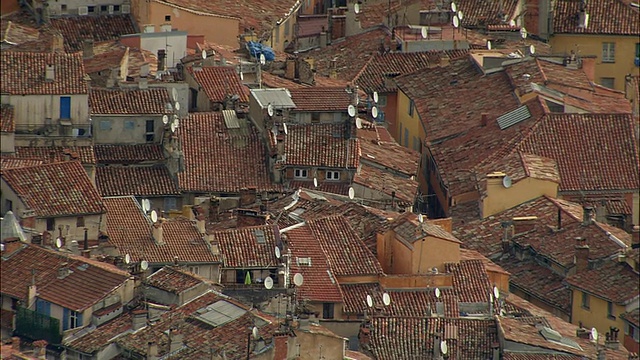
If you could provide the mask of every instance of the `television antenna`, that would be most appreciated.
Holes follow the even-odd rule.
[[[489,39],[486,44],[488,50],[492,50],[492,43]]]
[[[377,119],[378,115],[379,115],[378,108],[374,106],[371,110],[371,114],[374,119]]]
[[[356,111],[355,106],[350,104],[347,109],[347,111],[350,117],[354,117],[356,115]]]
[[[350,187],[348,191],[348,193],[349,199],[353,200],[355,196],[355,191],[353,187]]]
[[[354,6],[354,11],[357,15],[360,11],[360,7],[358,3],[357,2]]]
[[[438,288],[435,289],[435,294],[436,298],[440,298],[441,294],[441,290]]]
[[[140,263],[140,266],[141,270],[145,271],[147,270],[149,265],[147,261],[146,260],[142,260]]]
[[[62,247],[62,240],[59,236],[58,238],[56,238],[55,242],[55,246],[58,250],[59,249]]]
[[[288,128],[286,123],[283,123],[283,129],[285,134],[288,134]]]
[[[298,287],[302,286],[304,279],[303,280],[303,275],[300,273],[296,273],[293,278],[294,285]]]
[[[511,27],[515,27],[516,25],[516,24],[515,20],[511,19],[513,20],[510,20],[509,24]]]
[[[268,114],[269,116],[273,116],[274,114],[274,109],[272,104],[268,104],[267,109]]]
[[[446,355],[448,352],[448,346],[445,340],[442,340],[440,343],[440,350],[443,355]]]
[[[130,265],[131,259],[130,254],[125,254],[124,259],[124,263],[128,265],[129,263]]]
[[[265,65],[266,63],[266,57],[261,53],[259,57],[259,61],[261,65]]]
[[[462,11],[460,9],[457,13],[457,17],[458,17],[460,21],[462,20],[464,15]]]
[[[318,187],[318,181],[316,177],[314,177],[313,181],[314,187]]]
[[[204,61],[207,57],[207,54],[206,50],[203,49],[201,55],[201,56]]]
[[[590,340],[597,343],[599,335],[597,329],[594,327],[593,327],[590,332]]]
[[[373,98],[374,103],[378,104],[379,96],[377,92],[378,91],[374,91],[372,96]]]
[[[281,258],[281,251],[279,247],[277,246],[276,246],[274,251],[275,253],[276,258],[279,259]]]
[[[172,122],[170,126],[171,131],[172,131],[174,134],[177,128],[177,126],[175,122]]]
[[[507,175],[505,175],[502,181],[503,186],[506,188],[510,188],[512,185],[512,179]]]
[[[372,295],[367,295],[366,300],[367,305],[369,308],[373,307],[373,300],[371,296]]]
[[[150,215],[152,222],[155,223],[158,221],[158,215],[156,211],[154,210],[152,210]]]
[[[522,27],[520,31],[520,32],[522,39],[526,39],[528,35],[528,33],[525,27]]]
[[[273,288],[274,282],[272,278],[271,277],[267,277],[264,282],[264,285],[267,290],[269,290]]]
[[[355,121],[356,127],[357,129],[361,129],[362,127],[362,119],[358,118],[357,117]]]
[[[167,115],[163,115],[162,120],[163,124],[166,125],[168,124],[169,120],[168,116]]]
[[[389,294],[385,292],[384,294],[383,292],[383,298],[382,296],[383,303],[385,306],[389,306],[391,302],[391,299]]]
[[[459,22],[459,18],[456,16],[454,16],[452,21],[453,23],[454,28],[458,28],[460,24]],[[453,3],[452,4],[453,6]]]
[[[141,203],[143,211],[146,213],[150,210],[150,203],[149,199],[145,199],[147,198],[143,199],[142,199]]]
[[[178,96],[178,92],[177,92],[176,88],[172,88],[172,97],[174,101],[177,101]]]

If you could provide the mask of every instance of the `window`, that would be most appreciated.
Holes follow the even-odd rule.
[[[61,10],[62,12],[66,12],[67,10],[67,5],[65,4],[61,4]]]
[[[114,12],[119,12],[120,10],[120,5],[115,5],[113,6]]]
[[[84,227],[85,225],[85,221],[84,217],[80,216],[81,217],[77,217],[76,226],[77,227]]]
[[[417,151],[420,151],[420,142],[418,138],[414,136],[413,139],[413,149]]]
[[[111,130],[111,121],[107,120],[101,120],[100,123],[100,130],[107,131]]]
[[[60,119],[70,119],[71,117],[71,97],[67,96],[61,96],[60,99]]]
[[[398,143],[400,143],[400,145],[402,141],[403,127],[401,122],[399,125],[399,139],[397,138],[398,139]]]
[[[53,218],[47,218],[46,223],[47,221],[47,231],[54,231],[55,229],[55,219]]]
[[[154,141],[154,135],[155,121],[153,120],[146,120],[146,125],[145,127],[146,131],[145,136],[145,140],[148,142],[150,142]]]
[[[605,63],[614,63],[615,61],[615,43],[611,42],[604,42],[602,48],[602,62]]]
[[[405,147],[409,147],[409,129],[405,128],[404,141],[404,145]]]
[[[308,174],[307,169],[295,169],[294,172],[294,177],[297,178],[307,178]]]
[[[607,317],[612,320],[615,320],[616,318],[616,316],[614,314],[614,307],[612,302],[608,302],[607,305]]]
[[[64,308],[63,311],[63,330],[67,330],[72,329],[83,326],[82,313],[71,310]]]
[[[9,211],[13,211],[12,205],[12,201],[7,199],[5,201],[5,208],[3,212]]]
[[[635,56],[636,58],[640,58],[640,43],[636,43],[635,46],[635,51],[636,49],[635,54],[636,54]]]
[[[171,20],[171,16],[169,15],[165,15],[165,20],[166,22],[170,22]]]
[[[164,200],[164,207],[165,211],[177,210],[177,201],[175,197],[165,197]]]
[[[40,299],[36,299],[36,312],[45,315],[50,316],[51,314],[51,303],[48,302]]]
[[[194,274],[199,275],[199,267],[197,266],[190,266],[189,268],[189,272],[193,273]]]
[[[288,36],[290,32],[290,24],[289,20],[286,20],[284,26],[284,36]]]
[[[583,292],[582,293],[582,303],[581,303],[583,308],[588,309],[589,309],[589,295],[587,293]]]
[[[126,120],[124,123],[124,129],[127,130],[133,130],[135,127],[135,122],[130,120]]]
[[[104,13],[108,12],[108,6],[106,5],[102,5],[100,6],[100,10],[103,14]]]
[[[338,171],[327,171],[326,174],[326,179],[329,180],[339,180],[340,178],[340,172]]]
[[[318,112],[312,112],[311,115],[311,119],[312,123],[316,123],[320,122],[320,113]]]
[[[332,303],[323,303],[323,319],[333,319],[334,317],[334,304]]]
[[[413,117],[414,115],[414,109],[415,105],[413,100],[410,100],[409,105],[408,112],[409,116]]]
[[[95,13],[95,6],[88,6],[88,12],[91,13]]]
[[[600,84],[605,87],[613,89],[614,88],[615,80],[614,78],[610,78],[604,77],[600,79]]]

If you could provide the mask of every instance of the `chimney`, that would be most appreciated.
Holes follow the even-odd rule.
[[[632,243],[635,244],[636,244],[640,243],[640,225],[634,225],[632,229]]]
[[[63,262],[58,269],[58,273],[57,277],[58,279],[62,279],[66,277],[70,274],[70,270],[67,262]]]
[[[148,343],[146,360],[157,360],[158,358],[158,346],[156,342],[149,341]]]
[[[28,309],[32,309],[36,301],[37,291],[37,287],[35,284],[35,279],[32,279],[32,282],[30,286],[29,284],[28,290],[27,307]],[[34,273],[35,275],[35,269],[34,271],[33,269]]]
[[[237,228],[253,226],[259,226],[266,225],[268,217],[259,213],[259,212],[255,210],[243,209],[237,209],[237,217],[236,226]]]
[[[170,353],[173,353],[179,350],[183,347],[183,334],[177,329],[171,329],[170,332]]]
[[[142,90],[147,89],[148,89],[148,79],[145,77],[140,77],[138,80],[138,88]]]
[[[53,53],[60,52],[64,52],[64,38],[62,34],[58,32],[53,33],[52,45],[52,49],[51,49]]]
[[[206,234],[206,225],[205,216],[201,214],[199,214],[196,218],[196,223],[199,233],[202,235]]]
[[[94,43],[93,39],[84,39],[83,42],[83,58],[86,59],[93,58],[94,54]]]
[[[583,226],[587,226],[591,224],[592,223],[592,219],[593,207],[589,206],[583,206],[583,220],[582,224]]]
[[[211,196],[210,200],[209,219],[212,222],[218,222],[220,217],[219,216],[220,199],[218,197],[212,196]]]
[[[589,265],[589,247],[586,243],[585,239],[581,237],[576,237],[575,254],[575,263],[576,273],[578,273],[587,270]]]
[[[256,198],[257,198],[256,194],[257,190],[254,186],[249,188],[244,188],[240,189],[240,200],[239,202],[240,206],[252,205],[256,202]]]
[[[287,360],[288,351],[287,346],[288,348],[288,338],[287,334],[283,333],[276,333],[274,336],[274,360]]]
[[[77,240],[71,240],[68,244],[68,250],[72,252],[75,256],[76,255],[80,254],[79,245]]]
[[[481,116],[481,126],[483,127],[487,126],[489,113],[482,113]]]
[[[499,343],[493,343],[492,346],[492,360],[500,360],[500,347]]]
[[[147,311],[142,309],[138,310],[134,310],[132,313],[132,330],[135,331],[140,329],[147,325]]]
[[[142,64],[139,71],[141,77],[146,77],[149,75],[150,69],[150,65],[147,63],[143,64]]]
[[[619,329],[614,327],[610,327],[610,331],[606,333],[605,343],[605,347],[612,350],[619,350],[619,346],[620,344],[618,339],[618,335]]]
[[[166,70],[165,69],[165,64],[166,54],[166,50],[164,49],[159,49],[157,55],[157,70],[158,72]]]
[[[2,249],[1,247],[3,257],[6,257],[20,249],[23,243],[21,242],[19,238],[11,237],[13,238],[6,238],[2,244]]]
[[[161,219],[152,225],[152,235],[156,245],[164,245],[163,236],[162,220]]]
[[[84,237],[83,250],[89,250],[88,239],[88,228],[84,228]]]
[[[513,231],[514,234],[521,234],[533,230],[537,221],[537,216],[527,216],[525,217],[515,217],[511,220],[514,228]]]
[[[513,229],[512,222],[508,221],[503,221],[502,223],[501,221],[501,226],[504,230],[502,241],[503,254],[509,254],[510,252],[510,246],[511,240],[513,233]]]
[[[55,80],[55,68],[53,64],[47,64],[46,66],[45,79],[46,81],[50,81],[51,82]]]
[[[291,59],[287,59],[286,62],[285,78],[291,80],[295,79],[295,60]]]
[[[328,42],[328,35],[326,31],[322,31],[319,36],[319,37],[320,48],[323,48],[327,46]]]
[[[91,257],[91,251],[89,250],[83,250],[82,249],[81,254],[84,258],[90,259]]]
[[[367,346],[369,346],[368,345],[370,341],[370,332],[371,334],[370,328],[369,328],[365,326],[361,326],[359,332],[358,337],[360,344]]]

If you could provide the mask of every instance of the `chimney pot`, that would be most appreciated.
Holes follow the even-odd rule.
[[[483,127],[487,126],[488,122],[488,116],[490,116],[486,113],[482,113],[481,116],[481,126]]]
[[[152,234],[153,238],[157,245],[164,245],[163,236],[162,220],[157,220],[159,221],[152,225]]]
[[[586,226],[590,225],[592,223],[592,219],[593,207],[589,206],[584,206],[583,209],[583,225]]]
[[[575,254],[575,261],[576,273],[583,271],[588,269],[589,261],[589,247],[586,243],[585,239],[580,237],[576,237]]]

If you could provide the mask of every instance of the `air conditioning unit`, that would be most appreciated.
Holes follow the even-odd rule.
[[[78,15],[88,15],[88,7],[86,6],[79,6],[78,9]]]
[[[130,5],[122,5],[121,8],[123,14],[126,14],[130,13]]]
[[[113,14],[114,12],[114,7],[113,5],[109,5],[108,8],[108,12],[109,14]]]

